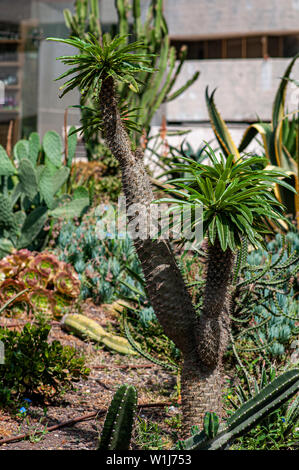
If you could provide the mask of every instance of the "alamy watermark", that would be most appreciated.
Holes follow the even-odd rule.
[[[201,242],[203,237],[202,230],[202,218],[203,212],[201,203],[194,206],[181,204],[170,206],[164,203],[153,203],[146,205],[140,203],[126,204],[126,198],[123,196],[119,196],[117,207],[110,204],[100,204],[96,209],[96,215],[98,218],[95,229],[98,239],[122,239],[129,237],[133,240],[159,239],[172,240],[184,240],[185,249],[191,250],[196,248]]]

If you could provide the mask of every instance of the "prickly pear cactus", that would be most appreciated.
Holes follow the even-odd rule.
[[[86,210],[90,203],[89,194],[86,190],[80,198],[63,193],[69,191],[69,178],[72,161],[75,155],[77,140],[76,135],[68,136],[68,151],[65,150],[67,162],[65,166],[62,161],[63,150],[61,137],[55,131],[50,131],[45,134],[42,147],[39,136],[36,132],[31,133],[28,140],[22,139],[15,144],[13,151],[14,163],[8,156],[4,148],[0,145],[0,259],[14,248],[19,249],[23,248],[40,249],[47,234],[43,230],[48,218],[69,218],[80,217]],[[17,213],[12,209],[18,205]]]

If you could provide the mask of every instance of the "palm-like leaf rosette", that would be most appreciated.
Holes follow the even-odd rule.
[[[78,88],[83,95],[92,89],[95,97],[99,96],[103,81],[108,77],[112,77],[115,82],[124,83],[128,85],[132,91],[138,93],[139,89],[138,81],[135,77],[137,72],[153,72],[154,70],[151,66],[151,54],[144,53],[144,45],[142,41],[138,41],[127,44],[127,36],[117,36],[111,39],[105,33],[102,38],[102,45],[99,41],[98,38],[89,33],[85,40],[74,37],[69,39],[55,38],[47,38],[51,41],[56,41],[67,44],[76,48],[81,52],[77,55],[63,56],[56,58],[71,67],[55,80],[69,78],[60,88],[62,91],[60,98],[73,89]],[[91,112],[88,121],[83,123],[83,127],[77,130],[101,127],[101,121],[97,111],[87,108]],[[135,123],[128,113],[126,106],[125,109],[120,109],[124,124],[128,130],[138,130]],[[130,113],[137,110],[131,108]]]
[[[157,201],[175,204],[177,209],[188,207],[194,210],[197,204],[203,207],[203,221],[196,220],[190,221],[190,229],[194,229],[195,224],[202,223],[203,231],[213,246],[217,238],[220,242],[221,248],[224,252],[229,247],[232,251],[241,246],[241,238],[246,236],[255,248],[263,245],[263,235],[269,231],[265,222],[265,217],[275,220],[281,219],[288,221],[282,216],[283,206],[275,197],[273,193],[273,188],[275,184],[281,185],[294,192],[293,188],[283,180],[287,176],[283,170],[265,168],[268,162],[265,158],[257,156],[241,156],[235,163],[233,155],[224,158],[221,154],[218,158],[213,150],[207,145],[206,153],[212,165],[201,164],[187,157],[182,157],[185,163],[176,165],[176,169],[184,175],[169,182],[176,187],[170,190],[177,198],[164,198]]]

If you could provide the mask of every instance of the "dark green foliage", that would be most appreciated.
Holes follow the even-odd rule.
[[[106,175],[108,176],[103,176],[94,186],[94,191],[103,198],[105,197],[105,196],[110,198],[108,199],[114,202],[116,202],[117,201],[122,189],[122,185],[121,181],[120,176],[110,175]]]
[[[186,164],[174,164],[172,170],[176,169],[185,175],[169,182],[178,188],[169,190],[178,199],[161,199],[160,202],[170,202],[180,209],[187,206],[194,210],[196,206],[203,204],[203,235],[207,236],[212,246],[218,238],[223,252],[229,247],[232,251],[241,246],[241,237],[246,237],[255,246],[263,245],[263,237],[267,232],[267,228],[264,222],[266,216],[271,219],[283,219],[281,212],[282,206],[275,198],[273,194],[269,191],[274,183],[283,185],[292,190],[291,186],[278,178],[286,174],[281,170],[266,170],[266,159],[259,157],[242,157],[234,163],[234,158],[231,154],[226,160],[221,154],[218,158],[208,144],[205,152],[211,163],[211,166],[198,163],[191,158],[181,157]],[[192,220],[189,227],[193,229],[198,220]]]
[[[12,405],[25,396],[45,400],[59,397],[64,392],[74,388],[73,382],[77,381],[88,376],[90,370],[84,366],[85,359],[74,348],[67,346],[63,347],[57,340],[49,344],[47,340],[50,332],[50,325],[44,325],[37,326],[28,324],[24,326],[23,330],[19,332],[1,328],[0,331],[0,340],[4,343],[5,360],[4,364],[0,364],[0,401],[1,405]]]
[[[137,402],[137,392],[134,386],[123,385],[118,388],[109,407],[100,439],[98,450],[127,450],[129,449]]]

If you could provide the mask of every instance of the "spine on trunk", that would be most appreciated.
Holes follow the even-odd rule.
[[[225,252],[221,249],[219,241],[216,239],[214,245],[207,243],[207,261],[205,275],[205,288],[203,298],[203,304],[200,316],[198,320],[197,335],[198,352],[201,361],[208,369],[212,369],[217,366],[221,366],[221,359],[226,349],[229,339],[229,312],[230,292],[231,276],[234,259],[232,251],[228,248]]]
[[[174,341],[176,345],[184,354],[193,352],[196,356],[196,348],[194,330],[196,322],[196,314],[188,291],[185,285],[168,240],[150,238],[149,232],[145,237],[134,240],[134,244],[141,263],[145,278],[147,290],[151,303],[160,322],[164,329],[167,336]],[[139,150],[135,153],[131,148],[131,144],[118,110],[113,79],[109,77],[103,80],[99,100],[106,141],[110,149],[119,162],[121,166],[123,187],[128,213],[132,204],[141,204],[145,212],[146,221],[149,222],[149,210],[153,199],[153,195],[150,182]]]

